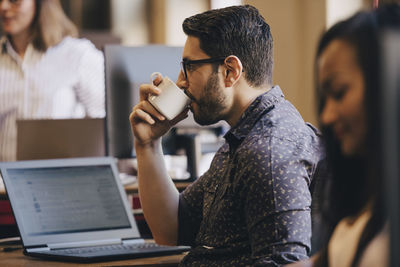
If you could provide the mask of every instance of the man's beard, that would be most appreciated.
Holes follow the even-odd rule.
[[[198,107],[197,111],[194,113],[193,111],[194,118],[197,123],[201,125],[210,125],[218,122],[224,118],[222,112],[225,108],[225,100],[226,98],[219,84],[218,73],[215,72],[211,74],[203,90],[203,98],[194,101]]]

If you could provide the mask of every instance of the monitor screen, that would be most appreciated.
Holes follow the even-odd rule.
[[[111,229],[130,228],[130,223],[125,211],[118,189],[113,177],[113,173],[110,166],[104,165],[94,166],[54,167],[32,168],[11,168],[7,170],[12,189],[15,196],[14,209],[18,211],[25,233],[32,236],[106,230]]]

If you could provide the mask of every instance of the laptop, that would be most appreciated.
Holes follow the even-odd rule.
[[[83,118],[81,119],[35,119],[17,120],[17,160],[31,160],[57,158],[86,157],[98,157],[105,156],[105,118]]]
[[[191,247],[183,246],[162,246],[147,242],[141,238],[124,190],[119,179],[115,159],[108,157],[98,157],[96,158],[78,158],[4,162],[0,163],[0,169],[21,237],[25,255],[56,260],[82,262],[92,262],[177,254],[188,251]]]

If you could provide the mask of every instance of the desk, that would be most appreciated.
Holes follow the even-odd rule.
[[[27,266],[31,267],[62,266],[128,266],[167,266],[171,267],[173,266],[177,266],[181,259],[183,258],[184,254],[167,256],[156,257],[136,259],[127,260],[119,261],[113,261],[87,264],[72,263],[44,260],[23,255],[22,249],[17,250],[10,252],[4,252],[2,246],[0,246],[0,266],[14,267]]]

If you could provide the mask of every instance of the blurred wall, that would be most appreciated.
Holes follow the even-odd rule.
[[[182,23],[184,19],[188,17],[207,10],[209,9],[209,5],[208,1],[200,0],[189,0],[191,1],[183,0],[168,0],[166,8],[166,21],[165,26],[166,36],[165,43],[169,45],[175,45],[179,46],[185,44],[186,36],[183,32],[182,27]]]
[[[327,6],[326,8],[327,12],[326,23],[327,21],[327,27],[331,26],[335,23],[340,20],[342,20],[350,16],[362,8],[365,0],[326,0]]]
[[[325,29],[338,21],[350,16],[367,5],[364,0],[263,0],[245,0],[244,3],[253,5],[258,8],[270,26],[274,40],[274,58],[275,62],[274,71],[274,83],[280,85],[285,95],[297,108],[305,120],[312,123],[317,126],[314,72],[314,63],[316,48],[320,37]]]
[[[143,45],[148,43],[149,39],[148,32],[147,14],[146,6],[146,2],[142,0],[112,0],[110,12],[111,12],[111,32],[117,36],[121,37],[122,44],[131,45]]]
[[[371,7],[373,0],[240,0],[101,0],[104,8],[94,13],[100,16],[104,13],[102,10],[108,6],[110,15],[109,32],[121,37],[123,45],[164,44],[178,46],[183,46],[186,38],[180,27],[185,17],[208,10],[212,7],[220,7],[239,3],[250,4],[258,8],[271,27],[274,40],[274,57],[275,61],[274,76],[274,83],[281,86],[286,96],[298,109],[306,121],[316,124],[316,116],[314,86],[314,57],[317,43],[321,34],[327,27],[359,10],[364,6]],[[68,13],[78,25],[85,26],[82,18],[86,17],[85,8],[88,4],[83,5],[82,1],[97,1],[95,0],[62,0],[67,8],[70,7]],[[398,1],[396,0],[380,0],[380,3],[385,2]],[[100,17],[95,20],[101,21]]]
[[[256,6],[271,27],[271,31],[274,39],[274,83],[280,85],[285,95],[298,109],[306,121],[316,124],[313,72],[313,64],[317,41],[326,24],[326,6],[325,1],[317,0],[303,0],[299,1],[295,0],[246,0],[245,3]]]
[[[111,31],[122,38],[122,43],[126,45],[162,44],[177,46],[183,46],[186,38],[181,28],[181,24],[186,17],[208,10],[210,6],[209,0],[117,0],[111,0],[112,23]]]

